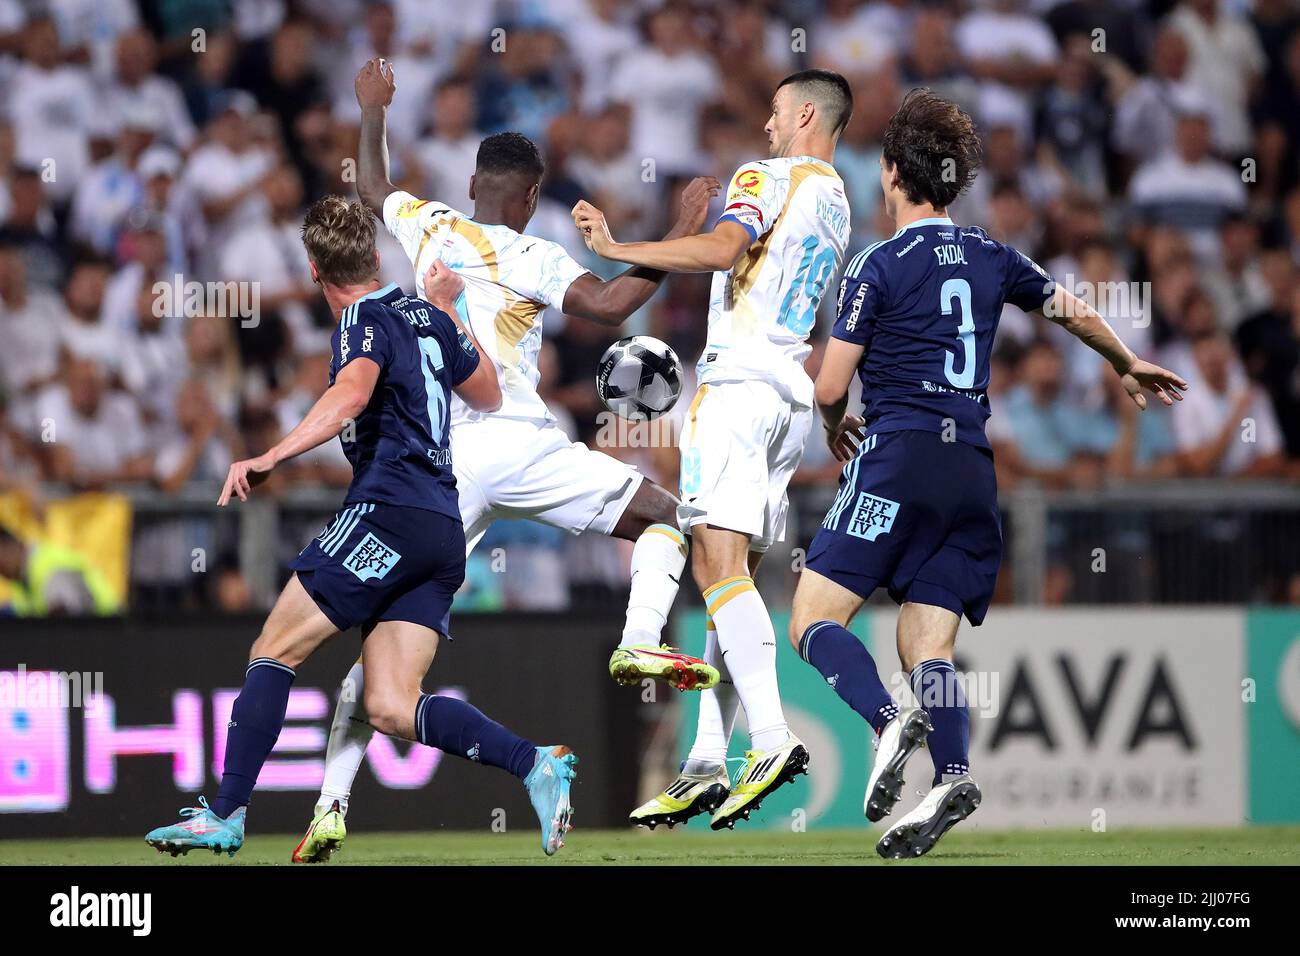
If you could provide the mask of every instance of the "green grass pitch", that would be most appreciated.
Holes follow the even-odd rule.
[[[833,865],[886,864],[874,853],[875,832],[863,830],[821,831],[798,833],[587,831],[576,829],[557,857],[544,858],[536,834],[430,833],[353,833],[329,867],[355,865],[667,865],[700,864]],[[949,833],[932,853],[917,861],[891,862],[887,865],[1300,865],[1300,827],[1259,827],[1239,829],[1118,830],[1105,833],[1086,831],[960,832]],[[254,834],[234,859],[197,851],[180,858],[159,854],[140,839],[101,839],[0,841],[0,865],[66,865],[73,866],[144,865],[192,866],[289,865],[289,856],[301,835]]]

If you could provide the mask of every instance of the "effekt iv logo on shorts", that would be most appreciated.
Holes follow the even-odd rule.
[[[368,533],[344,561],[344,567],[355,575],[359,580],[364,581],[376,578],[383,579],[392,569],[402,556],[387,546],[372,533]]]
[[[866,492],[860,492],[852,518],[847,529],[848,534],[871,541],[891,530],[900,506],[898,502],[872,495]]]

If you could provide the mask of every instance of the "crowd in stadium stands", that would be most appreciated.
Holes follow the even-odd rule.
[[[616,238],[655,238],[668,227],[681,183],[700,173],[726,180],[740,163],[765,154],[770,95],[781,76],[810,64],[849,75],[857,103],[835,161],[850,191],[856,250],[893,232],[881,209],[877,164],[881,131],[906,89],[926,85],[966,107],[983,133],[984,171],[951,215],[1014,245],[1093,300],[1132,347],[1181,372],[1193,384],[1184,404],[1138,416],[1096,358],[1050,324],[1007,308],[996,345],[991,427],[1004,489],[1032,481],[1056,490],[1163,477],[1300,478],[1300,13],[1290,0],[937,0],[641,0],[47,0],[0,0],[0,489],[218,486],[232,455],[260,451],[297,420],[326,383],[331,319],[309,275],[297,231],[304,205],[325,192],[352,194],[358,113],[352,89],[358,66],[376,54],[394,62],[398,89],[388,124],[395,182],[470,213],[468,182],[481,136],[516,129],[537,140],[549,167],[532,232],[556,240],[602,275],[612,267],[589,256],[567,213],[584,196],[606,211]],[[568,429],[675,485],[673,448],[608,447],[599,430],[592,369],[616,332],[551,313],[541,360],[543,394]],[[704,343],[709,276],[676,276],[627,328],[667,339],[690,364]],[[308,482],[342,488],[351,474],[336,444],[294,462],[268,491]],[[411,268],[395,241],[382,237],[383,277],[412,287]],[[832,482],[837,466],[814,440],[800,481]]]

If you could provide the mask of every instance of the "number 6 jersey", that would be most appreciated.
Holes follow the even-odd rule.
[[[841,283],[833,337],[866,347],[858,372],[863,386],[864,416],[872,433],[913,430],[951,434],[960,441],[988,449],[984,428],[988,415],[989,360],[1003,304],[1008,302],[1028,312],[1041,308],[1055,291],[1055,281],[1033,261],[1012,248],[989,238],[981,228],[956,226],[949,218],[927,218],[907,225],[889,239],[870,246],[850,260]]]
[[[742,165],[731,180],[721,221],[735,221],[746,229],[754,242],[733,270],[713,274],[707,343],[698,366],[699,382],[709,384],[730,381],[766,381],[795,404],[812,407],[812,384],[801,366],[811,348],[806,343],[825,291],[842,263],[850,232],[849,211],[843,183],[831,165],[808,156],[772,158]]]

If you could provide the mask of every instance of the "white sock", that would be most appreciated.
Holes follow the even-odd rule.
[[[719,670],[720,680],[715,688],[700,692],[699,710],[696,736],[688,756],[684,772],[697,775],[712,772],[725,764],[729,742],[739,711],[739,701],[729,672],[721,656],[716,628],[710,618],[708,625],[706,644],[703,660]]]
[[[687,556],[686,538],[677,529],[665,524],[653,524],[646,529],[635,543],[631,560],[631,584],[625,624],[620,647],[643,645],[659,646],[662,631],[676,596]]]
[[[723,653],[737,693],[744,707],[753,749],[763,751],[774,749],[784,743],[789,733],[781,705],[777,681],[775,632],[764,604],[750,576],[727,578],[707,589],[703,594],[709,614],[716,625],[720,648]]]
[[[364,676],[362,663],[359,658],[349,672],[344,684],[335,710],[327,747],[324,779],[317,809],[327,808],[338,799],[342,812],[346,814],[351,789],[375,730],[368,722],[363,703]]]

